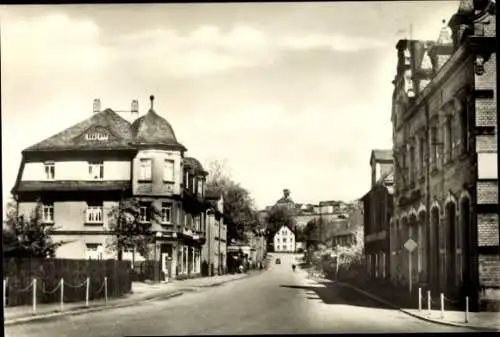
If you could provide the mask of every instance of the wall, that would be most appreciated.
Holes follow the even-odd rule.
[[[138,152],[136,156],[133,160],[133,182],[132,180],[133,192],[136,195],[147,195],[160,196],[180,194],[181,188],[181,184],[183,180],[183,172],[181,168],[182,158],[180,151],[148,150],[143,150]],[[151,182],[139,182],[140,172],[140,159],[152,159],[152,178]],[[163,169],[164,161],[168,159],[174,161],[174,184],[167,183],[163,181]]]
[[[94,180],[89,178],[89,165],[88,161],[57,161],[54,163],[55,169],[54,181],[63,180]],[[130,180],[130,162],[124,160],[122,161],[104,161],[104,180]],[[46,180],[45,176],[44,163],[42,162],[26,162],[22,175],[22,181],[42,181]]]

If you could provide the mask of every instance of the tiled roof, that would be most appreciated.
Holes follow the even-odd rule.
[[[77,190],[80,191],[88,189],[95,191],[102,191],[125,190],[131,188],[131,181],[20,181],[16,189],[18,192],[43,191],[73,191]]]
[[[372,158],[376,159],[374,160],[377,161],[393,161],[393,154],[392,150],[387,150],[376,149],[372,150]]]
[[[177,141],[175,134],[170,124],[153,110],[149,110],[147,114],[138,118],[131,124],[109,108],[93,115],[89,118],[66,129],[24,150],[27,152],[40,151],[77,150],[135,149],[138,146],[173,146],[185,151],[185,147]],[[109,132],[109,139],[105,141],[88,141],[83,137],[86,133],[93,130]]]
[[[143,144],[157,144],[179,146],[184,147],[177,140],[173,129],[169,122],[162,117],[158,115],[155,111],[150,109],[147,114],[138,118],[132,123],[131,128],[134,140],[134,143]]]
[[[205,172],[204,168],[198,160],[192,157],[185,157],[184,160],[184,165],[188,167],[192,168],[196,171],[201,172]]]
[[[32,146],[28,147],[25,151],[52,150],[80,149],[91,148],[91,149],[104,148],[102,149],[121,147],[125,148],[129,147],[129,143],[132,139],[132,133],[130,129],[130,123],[110,109],[106,109],[81,122],[74,125]],[[83,134],[88,130],[94,127],[103,127],[111,133],[111,137],[109,141],[92,144],[82,139]]]

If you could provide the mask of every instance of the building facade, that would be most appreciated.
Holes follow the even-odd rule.
[[[498,215],[496,77],[496,2],[484,0],[467,1],[462,0],[457,12],[442,30],[437,41],[400,40],[397,45],[398,55],[397,73],[394,83],[392,122],[395,166],[395,210],[391,225],[392,251],[395,282],[406,285],[415,284],[431,290],[433,294],[444,293],[446,297],[455,300],[463,300],[466,295],[470,297],[473,310],[487,306],[500,298],[499,222]],[[410,237],[419,245],[413,252],[407,251],[403,245]]]
[[[291,229],[286,226],[282,226],[274,235],[273,240],[274,252],[295,252],[296,249],[295,244],[295,234]]]
[[[226,266],[227,256],[227,225],[224,223],[223,212],[224,203],[222,195],[207,195],[206,197],[210,202],[210,207],[207,211],[207,238],[206,242],[203,246],[202,253],[204,270],[203,274],[210,276],[224,274],[227,270]]]
[[[110,213],[124,200],[131,198],[139,200],[141,206],[138,211],[139,221],[150,224],[154,243],[150,253],[155,256],[142,257],[162,261],[163,272],[172,277],[178,275],[197,275],[200,271],[202,246],[205,241],[205,227],[206,209],[204,194],[206,173],[196,159],[185,157],[187,149],[178,142],[170,124],[153,110],[154,97],[150,96],[152,108],[140,118],[136,109],[133,124],[110,109],[101,110],[99,100],[95,100],[93,116],[24,150],[18,176],[12,192],[17,202],[18,214],[28,216],[34,209],[38,199],[42,204],[43,221],[55,225],[51,234],[56,241],[68,241],[56,251],[56,257],[78,259],[93,258],[116,258],[119,253],[110,248],[109,242],[112,238]],[[159,211],[160,216],[153,216],[153,208]]]
[[[364,247],[366,266],[368,274],[371,278],[378,278],[385,279],[389,277],[390,273],[390,261],[391,257],[390,250],[390,220],[393,210],[393,154],[391,150],[373,150],[371,156],[370,162],[372,179],[372,185],[370,191],[362,197],[364,215]]]

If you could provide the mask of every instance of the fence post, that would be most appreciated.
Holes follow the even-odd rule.
[[[36,294],[37,286],[37,281],[35,277],[33,280],[32,303],[32,308],[33,314],[36,314],[36,302],[37,298]]]
[[[61,312],[63,311],[64,307],[64,280],[65,279],[61,278],[60,283],[60,308]]]
[[[440,294],[441,304],[441,318],[444,319],[444,294],[442,293]]]
[[[86,305],[88,308],[89,304],[89,289],[90,285],[89,281],[89,277],[87,277],[86,288]]]
[[[418,307],[420,313],[422,310],[422,289],[420,286],[418,289]]]
[[[431,296],[431,292],[429,289],[427,292],[427,300],[428,314],[431,315],[431,309],[432,311],[431,304],[431,300],[432,302]]]
[[[107,305],[108,300],[107,281],[107,277],[104,278],[104,282],[105,298],[105,305]]]
[[[469,319],[469,297],[467,296],[466,295],[465,311],[465,323],[468,323]]]
[[[4,279],[3,284],[3,305],[5,309],[6,306],[6,297],[7,283],[7,279]]]

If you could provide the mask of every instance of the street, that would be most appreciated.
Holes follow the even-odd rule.
[[[321,283],[308,279],[305,271],[299,269],[294,273],[291,268],[293,255],[281,254],[274,254],[273,262],[269,270],[263,273],[217,287],[186,293],[182,296],[163,301],[154,301],[140,304],[135,307],[121,308],[75,316],[62,317],[51,320],[5,327],[6,336],[12,337],[87,336],[166,335],[216,334],[312,333],[342,333],[447,332],[472,332],[473,330],[443,326],[416,319],[396,310],[388,309],[351,290],[325,282]],[[274,257],[281,257],[281,265],[274,264]]]

